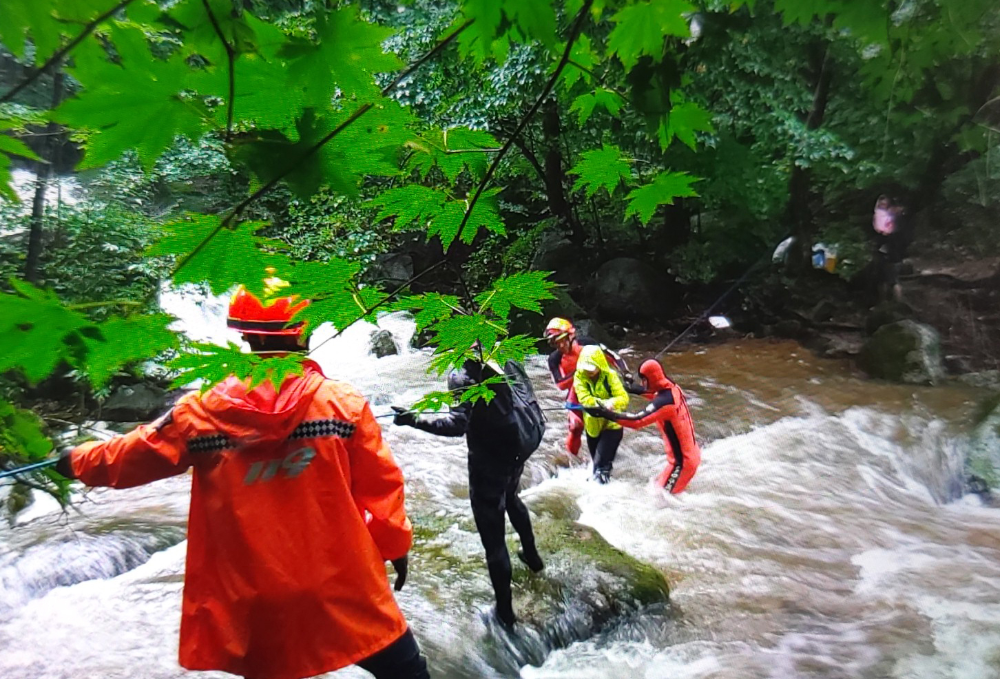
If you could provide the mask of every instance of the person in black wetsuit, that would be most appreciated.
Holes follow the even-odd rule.
[[[465,435],[467,440],[470,501],[476,526],[485,550],[488,570],[496,598],[496,618],[509,629],[516,621],[512,605],[511,578],[511,563],[505,540],[505,511],[520,538],[522,548],[518,553],[519,558],[534,572],[542,571],[544,564],[537,550],[528,510],[518,495],[519,485],[525,462],[541,441],[541,431],[534,443],[526,445],[515,416],[515,397],[508,383],[490,384],[495,396],[488,404],[484,399],[456,404],[448,413],[420,415],[395,407],[394,424],[413,427],[436,435],[457,437]],[[502,374],[490,367],[469,359],[461,368],[450,373],[448,379],[448,389],[456,394],[487,379]]]

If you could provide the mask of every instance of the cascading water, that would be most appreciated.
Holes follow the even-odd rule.
[[[552,631],[523,626],[522,640],[491,630],[471,611],[489,609],[485,565],[464,569],[458,557],[482,558],[467,506],[464,442],[385,425],[384,432],[407,479],[408,505],[418,533],[409,585],[397,596],[439,679],[521,676],[530,678],[805,677],[1000,677],[1000,511],[961,493],[962,423],[976,394],[947,387],[928,389],[873,384],[852,379],[842,364],[810,360],[790,344],[747,343],[726,345],[670,357],[667,370],[688,390],[699,434],[705,441],[702,466],[686,494],[666,499],[647,485],[663,465],[662,444],[652,430],[627,433],[609,486],[592,484],[584,461],[561,462],[562,413],[549,413],[549,432],[525,473],[525,500],[533,510],[563,504],[620,549],[660,569],[672,585],[671,604],[628,611],[593,635],[571,628],[561,643],[551,643]],[[144,677],[167,679],[188,676],[176,663],[180,595],[184,566],[183,530],[190,480],[184,475],[128,491],[93,490],[76,514],[36,508],[13,529],[0,528],[0,675],[6,679]],[[398,337],[401,353],[378,360],[366,354],[372,326],[359,324],[313,353],[329,376],[353,383],[370,399],[377,415],[388,414],[390,404],[406,405],[444,380],[425,374],[428,355],[406,348],[413,324],[398,315],[379,320]],[[531,359],[528,368],[544,407],[557,409],[562,397],[551,385],[542,359]],[[171,306],[184,323],[223,324],[224,306]],[[551,563],[543,577],[557,579],[575,564]],[[460,565],[443,569],[430,554],[452,556]],[[322,328],[312,339],[316,347],[332,333]],[[351,667],[334,676],[368,676]]]

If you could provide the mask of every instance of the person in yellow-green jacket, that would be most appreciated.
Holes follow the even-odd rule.
[[[574,376],[574,390],[583,409],[584,429],[588,446],[593,462],[593,478],[602,484],[608,483],[617,451],[623,436],[623,428],[616,422],[588,413],[587,408],[602,408],[616,412],[623,412],[629,403],[629,397],[619,376],[609,365],[600,346],[590,345],[582,347]]]

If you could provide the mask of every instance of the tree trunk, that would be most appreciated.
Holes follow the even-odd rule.
[[[811,172],[795,163],[792,170],[789,182],[789,200],[786,217],[795,240],[789,254],[789,265],[793,273],[807,271],[811,266],[811,253],[814,236],[814,217],[811,212],[810,203],[812,195]],[[822,125],[829,97],[832,79],[830,48],[826,45],[816,77],[813,104],[806,121],[807,130],[816,130]]]
[[[44,221],[45,198],[49,182],[52,175],[58,149],[57,134],[59,130],[57,123],[51,122],[45,128],[46,136],[43,145],[43,151],[40,155],[45,162],[36,163],[36,185],[33,200],[24,276],[28,282],[37,283],[39,276],[38,268],[41,256]],[[53,80],[52,110],[58,106],[63,96],[63,71],[56,69]]]
[[[563,158],[560,146],[561,125],[557,103],[553,98],[545,103],[542,125],[546,149],[544,167],[546,191],[551,211],[561,225],[567,228],[571,242],[578,246],[583,247],[586,236],[581,224],[574,216],[565,192],[565,172],[563,166]]]

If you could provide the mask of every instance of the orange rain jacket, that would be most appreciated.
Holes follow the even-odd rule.
[[[316,364],[307,361],[305,375],[288,378],[277,393],[269,382],[248,391],[245,384],[232,377],[203,395],[187,394],[161,419],[106,442],[86,443],[72,451],[68,460],[73,475],[90,486],[132,487],[193,469],[186,567],[180,635],[180,665],[192,670],[217,670],[264,679],[296,679],[332,671],[370,656],[399,638],[408,628],[391,592],[384,562],[404,556],[412,545],[412,528],[404,510],[403,477],[364,398],[346,384],[325,379]]]

